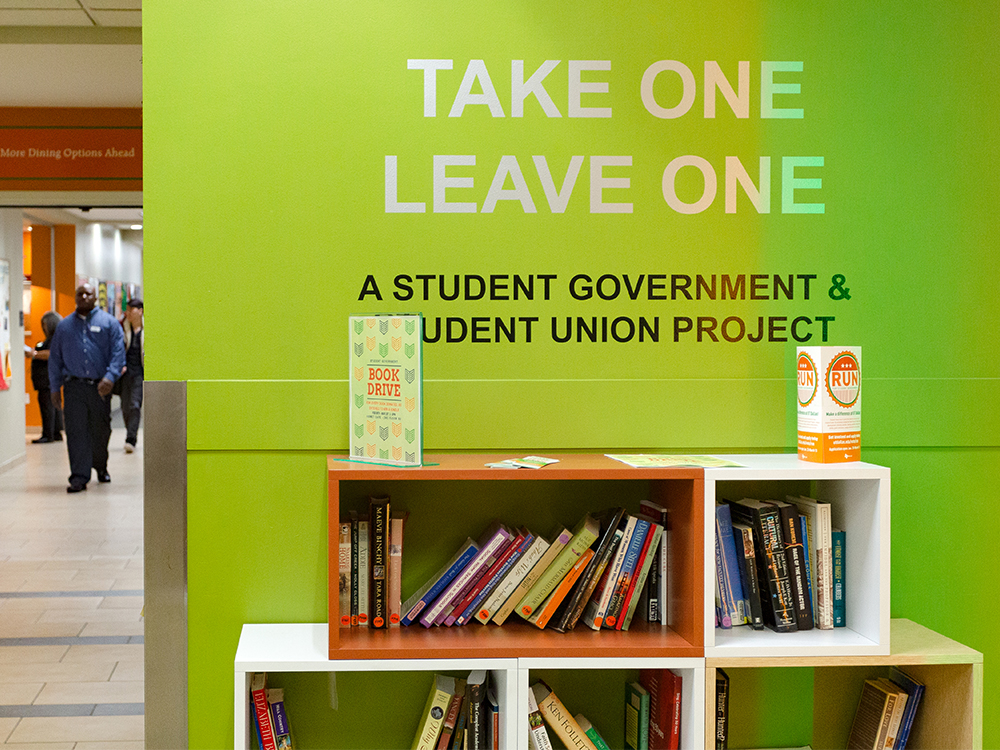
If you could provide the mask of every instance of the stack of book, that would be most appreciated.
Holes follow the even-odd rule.
[[[638,681],[627,682],[625,688],[625,747],[634,750],[677,750],[680,745],[682,680],[680,675],[668,669],[641,669]]]
[[[474,622],[502,624],[513,614],[537,627],[567,632],[582,622],[592,629],[626,630],[638,612],[642,620],[661,621],[666,592],[669,545],[666,530],[667,510],[648,502],[636,516],[618,506],[593,515],[587,514],[570,530],[563,526],[546,539],[523,527],[510,527],[495,519],[476,540],[468,538],[447,563],[401,606],[401,625],[419,624],[427,628],[460,626]]]
[[[847,744],[848,750],[904,750],[925,688],[923,684],[916,681],[896,667],[892,667],[888,678],[871,679],[865,681]]]
[[[785,501],[752,499],[726,500],[716,506],[716,625],[723,629],[746,625],[753,629],[769,628],[778,632],[790,632],[815,628],[828,629],[846,626],[844,566],[845,532],[832,527],[830,503],[809,498],[788,496]]]
[[[283,689],[267,689],[266,673],[253,673],[250,682],[251,713],[258,746],[261,750],[292,750],[293,746],[285,708]]]
[[[338,583],[340,628],[369,627],[375,629],[400,626],[403,528],[408,514],[390,511],[390,498],[386,496],[370,497],[367,513],[351,512],[339,521],[339,547],[338,551],[339,579]]]
[[[435,673],[430,692],[416,730],[411,750],[447,750],[454,748],[465,750],[500,750],[499,730],[501,718],[496,686],[486,670],[473,670],[465,679]]]

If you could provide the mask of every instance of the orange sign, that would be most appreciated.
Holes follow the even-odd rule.
[[[141,109],[0,108],[0,190],[21,191],[50,190],[87,190],[142,191],[142,134]]]

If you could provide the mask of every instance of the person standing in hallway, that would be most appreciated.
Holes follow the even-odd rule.
[[[37,397],[42,423],[42,435],[31,442],[35,444],[62,441],[62,414],[52,400],[48,372],[48,361],[52,338],[56,328],[62,317],[54,311],[48,311],[41,317],[41,326],[45,338],[34,347],[31,354],[31,373],[32,383],[37,392]]]
[[[107,471],[108,447],[111,433],[110,396],[115,380],[119,378],[125,365],[124,337],[122,327],[112,315],[95,307],[96,293],[92,284],[83,284],[76,289],[76,311],[59,323],[52,340],[49,357],[49,378],[53,404],[63,407],[66,437],[71,471],[67,492],[86,490],[93,469],[97,472],[98,481],[104,483],[112,481]]]
[[[124,324],[125,369],[121,379],[121,396],[122,410],[127,432],[125,446],[125,453],[132,453],[136,447],[138,429],[140,424],[143,393],[144,367],[144,349],[143,300],[135,298],[128,301]]]

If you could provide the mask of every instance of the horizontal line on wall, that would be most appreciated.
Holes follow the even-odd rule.
[[[129,716],[144,715],[144,703],[111,703],[107,704],[63,704],[19,705],[0,705],[0,718],[76,717],[85,716]]]

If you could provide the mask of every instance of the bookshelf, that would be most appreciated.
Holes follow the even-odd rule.
[[[982,656],[911,622],[889,620],[890,473],[887,468],[861,463],[828,465],[800,462],[795,455],[726,456],[742,467],[702,469],[637,469],[599,455],[554,455],[560,462],[542,469],[492,470],[483,465],[512,455],[426,455],[422,468],[399,468],[328,458],[330,575],[329,610],[334,627],[323,624],[244,625],[235,661],[235,748],[251,748],[248,684],[251,672],[427,672],[464,672],[492,669],[500,687],[503,747],[527,750],[527,692],[536,675],[554,674],[595,684],[603,696],[625,690],[620,675],[644,668],[668,667],[684,676],[681,747],[689,749],[711,747],[715,668],[738,671],[750,667],[813,667],[815,678],[813,748],[837,747],[850,724],[862,682],[869,673],[884,674],[891,664],[910,665],[913,676],[929,685],[921,726],[913,736],[911,747],[982,747]],[[571,528],[584,514],[618,504],[635,513],[644,497],[670,508],[672,541],[670,623],[657,626],[633,621],[629,632],[596,632],[580,627],[566,634],[540,630],[512,616],[503,626],[419,627],[380,629],[338,627],[338,520],[346,510],[362,510],[370,495],[390,494],[394,508],[410,512],[404,539],[404,597],[417,588],[469,536],[475,537],[494,516],[547,536],[554,522]],[[847,628],[784,634],[738,628],[728,631],[714,628],[714,504],[719,497],[782,497],[799,493],[832,502],[834,527],[846,529]]]

